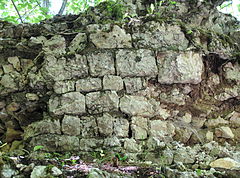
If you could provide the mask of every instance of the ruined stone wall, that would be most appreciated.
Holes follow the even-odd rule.
[[[27,147],[31,148],[37,145],[42,145],[44,151],[76,151],[89,152],[99,149],[104,149],[118,152],[137,153],[147,150],[153,152],[162,147],[167,143],[177,140],[185,144],[204,143],[214,140],[221,143],[226,141],[236,145],[240,140],[240,107],[239,103],[240,91],[240,66],[231,60],[236,46],[228,41],[225,35],[227,30],[213,25],[208,21],[203,28],[198,28],[192,24],[184,24],[177,21],[163,21],[153,16],[148,16],[132,20],[127,22],[102,24],[90,22],[88,18],[77,16],[70,16],[57,18],[38,24],[30,25],[26,24],[14,25],[4,22],[0,22],[0,61],[1,65],[0,74],[0,89],[1,95],[0,110],[0,132],[1,140],[9,143],[19,140],[23,140]],[[217,28],[218,33],[206,28]]]

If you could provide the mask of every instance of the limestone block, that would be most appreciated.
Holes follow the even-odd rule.
[[[96,120],[93,116],[87,117],[89,116],[84,116],[86,117],[81,117],[80,123],[81,121],[81,133],[82,137],[86,138],[87,137],[94,137],[98,136],[98,129],[97,125]]]
[[[74,136],[61,135],[51,134],[43,134],[45,135],[40,135],[35,137],[30,141],[29,146],[32,147],[39,145],[43,146],[42,150],[45,151],[78,151],[79,149],[79,138],[78,138]]]
[[[228,125],[229,123],[230,122],[220,117],[219,117],[215,119],[210,119],[206,121],[205,126],[210,127],[215,127],[223,125]]]
[[[8,62],[13,65],[14,69],[16,69],[18,72],[21,71],[21,66],[19,58],[16,56],[14,57],[10,57],[8,58]]]
[[[141,49],[137,50],[120,50],[116,52],[116,64],[117,74],[121,76],[122,77],[156,77],[158,69],[157,68],[155,57],[153,55],[152,51],[145,49]]]
[[[133,153],[136,152],[140,152],[141,150],[141,146],[138,144],[137,143],[133,138],[129,139],[126,139],[124,143],[124,148],[125,148],[127,152]]]
[[[114,119],[110,114],[106,113],[104,113],[102,117],[97,117],[96,122],[97,120],[97,124],[99,131],[100,135],[103,136],[111,136],[113,132],[113,123]]]
[[[105,139],[103,144],[105,148],[109,149],[110,148],[117,147],[121,147],[121,145],[120,140],[116,137],[109,137],[111,138],[107,138]]]
[[[18,89],[17,84],[14,80],[9,74],[5,74],[1,79],[0,83],[3,87],[11,89],[16,90]]]
[[[107,75],[103,77],[103,89],[106,90],[113,90],[118,91],[123,89],[123,81],[121,77],[119,76]]]
[[[114,134],[118,137],[128,137],[129,131],[129,123],[127,119],[119,118],[117,118],[114,123]]]
[[[155,110],[154,112],[154,107],[145,97],[141,96],[136,96],[124,95],[120,100],[120,109],[122,112],[127,114],[131,116],[135,116],[150,117],[154,116]]]
[[[234,137],[234,135],[232,131],[229,127],[223,127],[225,126],[215,129],[215,133],[217,137],[228,138],[226,139],[230,138],[228,139],[233,139]]]
[[[136,78],[133,78],[127,77],[123,79],[126,90],[126,92],[130,94],[138,91],[144,88],[142,80],[140,77]]]
[[[132,47],[131,40],[131,35],[126,33],[125,30],[116,25],[114,25],[111,32],[98,31],[95,33],[90,34],[90,41],[98,48],[130,48]]]
[[[93,138],[89,139],[86,139],[84,138],[80,140],[80,144],[79,147],[80,145],[80,150],[83,151],[92,151],[97,148],[101,148],[103,144],[103,140]]]
[[[202,81],[202,77],[204,66],[201,55],[197,53],[190,51],[186,51],[188,52],[176,53],[159,53],[157,56],[157,61],[159,70],[158,77],[158,82],[162,84],[184,83],[197,84],[201,82]]]
[[[226,88],[222,89],[225,90],[219,94],[214,96],[214,98],[220,101],[224,101],[229,99],[232,98],[240,96],[240,86],[238,85],[236,85],[231,88]]]
[[[73,81],[56,81],[54,84],[53,88],[55,93],[60,94],[71,92],[75,90],[75,82]]]
[[[76,91],[85,92],[97,91],[102,89],[102,80],[99,78],[84,78],[86,79],[81,79],[76,81]]]
[[[47,80],[59,81],[68,80],[74,78],[82,78],[88,76],[88,68],[86,56],[76,54],[76,55],[68,59],[61,57],[63,58],[58,58],[58,59],[52,55],[45,56],[45,58],[43,66],[41,70],[41,73],[43,77]]]
[[[92,92],[87,94],[86,97],[86,103],[87,109],[90,114],[94,114],[106,112],[113,111],[118,111],[119,103],[119,98],[116,92],[114,91],[106,91],[104,92]]]
[[[62,121],[62,130],[63,134],[75,136],[80,135],[80,121],[79,117],[67,115],[64,115],[64,117]]]
[[[89,54],[87,57],[89,63],[90,71],[90,75],[95,77],[99,77],[101,76],[115,74],[114,61],[114,59],[112,53],[106,52],[101,52],[97,53]]]
[[[233,112],[231,118],[230,119],[230,123],[231,123],[233,127],[240,127],[240,113],[238,112]]]
[[[170,136],[171,137],[175,135],[175,128],[173,124],[166,121],[157,120],[153,120],[151,121],[150,122],[150,135],[157,138],[163,138],[167,136]]]
[[[231,169],[239,169],[240,167],[240,163],[228,157],[224,158],[221,158],[214,161],[210,163],[210,165],[212,168],[216,168]]]
[[[65,54],[66,46],[65,38],[59,35],[56,35],[54,36],[50,39],[45,41],[43,46],[43,50],[46,55],[60,56],[61,55]]]
[[[49,111],[57,115],[70,114],[78,114],[80,115],[86,113],[85,104],[85,96],[78,92],[71,92],[69,93],[63,94],[62,96],[58,97],[59,96],[52,97],[50,98],[49,103]]]
[[[35,122],[27,126],[25,130],[24,131],[24,138],[25,140],[29,138],[37,136],[43,134],[61,134],[61,130],[60,121],[58,120],[44,120],[36,122]]]
[[[240,80],[240,65],[237,63],[236,62],[233,66],[233,64],[229,62],[230,63],[228,63],[223,66],[223,70],[224,72],[223,74],[226,79],[232,81],[230,80],[238,82],[239,84]]]
[[[87,37],[86,33],[78,33],[71,42],[69,47],[69,51],[72,53],[76,51],[77,52],[82,50],[86,47]]]
[[[162,24],[152,21],[148,21],[150,22],[145,23],[139,32],[133,33],[132,38],[133,38],[134,46],[138,48],[151,48],[165,50],[169,49],[174,50],[182,50],[187,49],[189,43],[181,29],[178,25],[174,25]]]
[[[136,139],[146,139],[148,135],[148,120],[147,118],[139,117],[132,117],[131,119],[132,121],[131,126],[133,137]]]

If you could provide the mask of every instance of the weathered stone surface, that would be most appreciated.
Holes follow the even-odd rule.
[[[148,140],[147,141],[147,147],[149,151],[154,151],[164,149],[166,146],[166,144],[158,138],[150,136]]]
[[[223,66],[224,76],[226,79],[232,81],[230,80],[238,82],[239,84],[240,80],[240,67],[238,63],[235,63],[233,66],[233,64],[229,62],[230,63],[228,63]]]
[[[81,131],[82,137],[86,138],[87,137],[94,137],[98,136],[98,129],[96,121],[97,120],[93,117],[81,117],[81,121],[80,119],[81,124],[81,128],[82,132]]]
[[[35,166],[31,173],[30,178],[42,178],[47,176],[47,166],[43,166],[39,165],[41,166]]]
[[[13,65],[14,69],[18,70],[16,71],[21,71],[21,66],[19,58],[16,56],[14,57],[10,57],[8,58],[8,62]]]
[[[132,117],[131,119],[132,121],[131,126],[133,137],[136,139],[146,139],[148,135],[148,120],[147,118],[139,117]]]
[[[38,101],[39,99],[38,95],[34,93],[27,93],[26,96],[27,100],[30,101]]]
[[[14,80],[14,78],[12,78],[9,74],[5,74],[1,79],[0,83],[3,87],[8,88],[13,90],[17,90],[18,89],[17,84]]]
[[[2,65],[3,72],[6,74],[12,73],[14,70],[13,66],[10,64],[6,64],[8,65]]]
[[[213,132],[209,131],[206,133],[206,140],[210,142],[213,141],[214,137],[214,136]]]
[[[157,71],[158,71],[155,58],[152,51],[144,49],[141,49],[137,50],[121,50],[117,51],[116,56],[116,66],[117,74],[121,76],[122,77],[145,77],[149,76],[150,77],[154,77],[157,75]]]
[[[66,45],[65,38],[59,35],[56,35],[54,36],[50,39],[44,42],[43,50],[46,55],[51,55],[58,56],[63,55],[66,51],[65,52],[66,48]]]
[[[132,139],[126,139],[124,143],[124,148],[125,148],[127,152],[133,153],[136,152],[140,152],[141,150],[141,146],[138,144],[137,143],[134,139],[130,138]]]
[[[64,94],[62,96],[58,97],[59,96],[52,97],[50,98],[49,103],[49,111],[57,115],[70,114],[82,114],[86,113],[85,104],[85,96],[78,92],[72,92]]]
[[[75,82],[73,81],[68,80],[70,81],[56,81],[53,87],[55,93],[60,94],[61,94],[74,91],[75,89]]]
[[[102,80],[99,78],[84,78],[86,79],[81,79],[77,81],[76,82],[76,91],[85,92],[97,91],[102,89]]]
[[[123,81],[124,81],[125,89],[126,87],[126,92],[130,94],[131,93],[137,92],[138,91],[144,88],[142,80],[140,77],[136,78],[125,77]]]
[[[208,127],[215,127],[223,125],[225,125],[229,124],[229,121],[226,120],[220,117],[219,117],[215,119],[210,119],[206,121],[205,125]]]
[[[204,67],[202,59],[201,54],[190,51],[186,51],[188,52],[176,53],[159,53],[157,57],[157,61],[159,70],[158,77],[158,82],[162,84],[184,83],[196,84],[201,83],[203,70]]]
[[[214,97],[216,99],[220,101],[225,101],[231,98],[234,98],[239,96],[240,94],[240,89],[239,85],[236,85],[231,88],[225,88],[223,89],[224,91]]]
[[[70,53],[77,52],[81,51],[82,50],[86,47],[87,37],[88,36],[84,33],[78,33],[71,42],[69,48],[68,46]]]
[[[88,93],[86,96],[86,103],[87,109],[89,113],[94,114],[106,112],[111,111],[118,111],[119,99],[119,98],[116,92],[114,91],[106,91],[104,92],[96,92]]]
[[[154,116],[155,110],[154,112],[154,107],[145,97],[141,96],[137,96],[125,95],[120,100],[120,110],[124,113],[128,114],[131,116],[136,116],[150,117]]]
[[[177,152],[176,151],[174,157],[174,161],[175,163],[179,162],[178,163],[180,162],[186,164],[191,164],[195,162],[195,158],[196,152],[195,154],[194,150],[189,150],[188,148],[188,150],[183,148],[179,148]]]
[[[114,25],[111,31],[112,32],[97,31],[96,33],[90,34],[90,39],[97,48],[130,48],[132,47],[131,40],[131,36],[130,34],[126,34],[125,30],[121,29],[119,26],[115,25]]]
[[[45,151],[78,151],[79,149],[79,138],[78,138],[74,136],[59,135],[53,134],[43,134],[45,135],[40,135],[35,137],[30,141],[29,146],[32,147],[39,145],[43,146],[42,150]]]
[[[114,134],[118,137],[128,137],[129,131],[129,123],[127,119],[119,118],[117,118],[114,123]]]
[[[107,75],[103,77],[103,89],[106,90],[111,90],[118,91],[123,89],[123,81],[121,77],[119,76]]]
[[[117,147],[121,147],[121,144],[118,138],[116,137],[109,137],[111,138],[107,138],[105,139],[103,144],[105,148],[109,149],[110,148]]]
[[[180,105],[185,105],[185,101],[187,97],[188,96],[185,96],[182,92],[181,93],[179,89],[176,88],[172,90],[171,89],[170,93],[160,93],[160,96],[159,96],[162,102],[163,101],[167,103],[172,103]]]
[[[112,53],[108,52],[99,52],[97,53],[89,54],[87,57],[89,63],[90,71],[90,75],[95,77],[99,77],[101,76],[115,74],[114,61],[114,59]]]
[[[80,135],[80,119],[77,117],[68,115],[64,115],[64,117],[62,121],[62,130],[63,134],[75,136]]]
[[[86,77],[88,74],[88,68],[86,56],[76,54],[74,57],[67,59],[66,59],[63,57],[58,59],[55,57],[51,55],[49,55],[45,56],[44,64],[41,70],[41,73],[44,78],[49,80],[49,79],[54,81],[67,80],[74,78],[79,78]]]
[[[111,136],[113,132],[113,123],[114,119],[110,114],[106,113],[105,115],[104,113],[102,117],[97,117],[97,119],[96,119],[100,135],[103,136]]]
[[[240,113],[238,112],[233,112],[231,115],[230,119],[230,123],[231,123],[233,127],[240,127]]]
[[[175,25],[160,24],[160,23],[152,21],[151,21],[144,24],[142,29],[140,32],[134,33],[133,32],[133,36],[134,46],[138,48],[152,48],[164,50],[168,49],[179,50],[183,50],[187,48],[188,46],[188,40],[186,39],[184,34],[179,26]]]
[[[233,139],[234,137],[234,135],[232,131],[229,127],[223,127],[225,126],[219,128],[218,127],[215,131],[216,136],[219,137]]]
[[[24,137],[25,141],[26,139],[34,137],[39,135],[46,134],[61,134],[61,130],[60,121],[58,120],[43,120],[41,121],[35,122],[27,126],[27,127],[24,132]]]
[[[216,168],[231,169],[240,169],[240,163],[228,157],[224,158],[221,158],[214,161],[210,163],[210,165],[212,168]]]
[[[175,135],[175,128],[173,124],[169,122],[165,121],[157,120],[154,120],[150,121],[150,135],[157,138],[163,138],[167,136],[170,136],[171,137]]]
[[[23,132],[19,130],[16,130],[12,128],[7,128],[7,130],[5,134],[5,138],[6,136],[5,140],[8,144],[9,143],[15,140],[19,140],[23,138],[22,137]]]
[[[93,138],[89,139],[86,139],[84,138],[80,140],[80,150],[83,151],[92,151],[97,148],[101,148],[103,144],[103,140]]]

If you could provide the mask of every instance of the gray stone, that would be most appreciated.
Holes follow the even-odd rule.
[[[150,135],[154,137],[162,139],[163,138],[167,136],[173,137],[175,134],[175,128],[173,124],[169,122],[165,121],[157,120],[154,120],[150,121]]]
[[[190,51],[186,51],[188,52],[176,53],[159,53],[157,57],[157,61],[159,70],[158,77],[158,82],[162,84],[184,83],[197,84],[201,82],[202,80],[202,75],[204,66],[201,55],[197,53]]]
[[[81,124],[81,128],[82,132],[81,131],[82,137],[86,138],[87,137],[94,137],[98,136],[98,129],[97,125],[96,120],[94,117],[90,116],[91,117],[81,117],[81,121],[80,119]]]
[[[41,70],[41,73],[44,78],[48,80],[59,81],[67,80],[75,78],[82,78],[88,76],[88,68],[86,56],[75,54],[75,56],[71,58],[67,59],[63,57],[57,59],[55,56],[51,55],[49,55],[45,56],[45,58],[43,66]]]
[[[125,139],[124,144],[124,148],[125,148],[127,152],[133,153],[136,152],[140,152],[141,150],[141,146],[132,138],[130,139]]]
[[[131,78],[127,77],[123,79],[126,90],[126,92],[130,94],[131,93],[137,92],[138,91],[144,88],[143,83],[141,78]]]
[[[63,134],[75,136],[78,135],[80,135],[80,119],[77,117],[76,116],[64,115],[64,117],[62,121],[62,130]]]
[[[172,50],[182,50],[187,49],[189,43],[181,29],[178,25],[176,25],[160,24],[159,22],[149,21],[144,24],[140,31],[141,32],[133,33],[132,37],[134,42],[134,46],[138,48],[151,48],[165,50],[167,49]]]
[[[94,114],[106,112],[113,111],[118,111],[119,99],[119,98],[116,92],[114,91],[106,91],[104,92],[96,92],[88,93],[86,96],[86,102],[87,108],[89,113]]]
[[[166,146],[166,144],[158,138],[150,136],[148,140],[147,141],[147,147],[149,151],[155,151],[164,149]]]
[[[55,166],[53,168],[52,166],[51,173],[53,176],[58,176],[62,175],[62,171],[58,168]]]
[[[38,101],[39,99],[38,95],[34,93],[27,93],[26,96],[27,100],[30,101]]]
[[[77,81],[76,82],[76,91],[85,92],[97,91],[102,89],[102,82],[100,78],[84,78],[86,79],[81,79]]]
[[[240,113],[238,112],[233,112],[230,118],[230,123],[231,123],[233,127],[240,127]]]
[[[233,64],[229,62],[230,63],[228,63],[223,66],[224,76],[227,80],[237,81],[239,84],[240,80],[240,67],[238,63],[235,63],[233,66]]]
[[[214,161],[210,163],[210,166],[213,168],[218,168],[229,169],[233,169],[231,170],[235,169],[239,170],[240,168],[240,162],[238,162],[228,157],[224,158],[221,158]]]
[[[117,147],[121,147],[121,144],[118,138],[116,137],[109,137],[111,138],[107,138],[105,139],[103,144],[105,148],[109,149],[110,148]]]
[[[117,74],[121,76],[122,77],[156,77],[158,69],[157,68],[156,61],[152,51],[145,49],[141,49],[137,50],[121,50],[117,51],[116,56],[116,64]]]
[[[45,41],[47,41],[46,37],[42,36],[37,36],[39,37],[31,37],[29,41],[28,46],[32,47],[33,46],[40,45],[44,44]]]
[[[6,64],[8,65],[2,65],[3,71],[5,74],[8,74],[13,72],[14,70],[13,66],[10,64]]]
[[[46,55],[50,55],[59,56],[65,54],[66,46],[65,38],[59,35],[56,35],[51,38],[51,39],[44,41],[43,50],[45,54]]]
[[[223,125],[228,125],[229,123],[230,122],[220,117],[219,117],[215,119],[210,119],[206,121],[205,125],[208,127],[215,127]]]
[[[47,166],[35,166],[32,172],[31,173],[30,178],[45,178],[47,175]]]
[[[130,48],[132,47],[131,40],[131,36],[130,34],[126,34],[125,30],[121,29],[119,26],[115,25],[114,25],[111,32],[98,31],[95,33],[90,34],[90,39],[97,48]]]
[[[101,148],[103,144],[103,140],[93,138],[89,139],[86,139],[84,138],[80,140],[80,150],[83,151],[92,151],[97,148]]]
[[[119,118],[117,118],[114,123],[114,132],[117,137],[128,137],[129,129],[129,123],[127,119]]]
[[[154,116],[155,110],[154,112],[154,107],[145,97],[141,96],[136,96],[124,95],[120,100],[120,110],[124,113],[128,114],[131,116],[135,116],[150,117]]]
[[[49,101],[49,111],[57,115],[70,114],[82,114],[86,113],[85,106],[85,96],[78,92],[72,92],[64,94],[62,96],[58,97],[59,96],[53,97],[51,97]]]
[[[114,118],[109,114],[108,113],[104,113],[102,117],[97,117],[97,119],[96,119],[100,135],[101,136],[111,136],[113,132],[113,124]]]
[[[70,53],[72,53],[76,51],[77,52],[81,51],[82,50],[86,47],[87,37],[88,36],[84,33],[78,33],[71,42],[69,48]]]
[[[219,137],[230,139],[233,139],[234,137],[234,135],[232,131],[229,127],[225,127],[223,126],[221,127],[216,129],[215,132],[216,136]]]
[[[1,167],[0,172],[0,177],[3,178],[11,178],[18,173],[16,170],[12,169],[10,165],[6,164],[5,164]]]
[[[179,149],[175,152],[174,157],[174,162],[176,163],[180,163],[180,162],[184,164],[193,164],[195,161],[196,152],[195,154],[193,154],[188,150],[184,148],[177,148]]]
[[[106,90],[113,90],[118,91],[123,89],[123,81],[121,77],[120,76],[106,75],[103,78],[103,89]]]
[[[131,126],[133,137],[136,139],[146,139],[148,135],[148,120],[147,118],[139,117],[132,117],[131,119],[132,121]]]
[[[176,88],[170,91],[172,92],[169,93],[161,93],[159,97],[160,97],[161,101],[163,101],[167,103],[172,103],[180,105],[185,105],[185,101],[187,97],[188,96],[186,96],[182,93],[181,93],[179,89]]]
[[[19,58],[16,56],[14,57],[10,57],[8,58],[8,62],[13,65],[14,69],[18,70],[16,71],[21,71],[21,66]]]
[[[75,90],[75,82],[73,81],[56,81],[53,87],[55,93],[60,94],[67,93]]]
[[[78,151],[79,149],[79,138],[78,138],[74,136],[60,135],[52,134],[44,134],[32,138],[32,139],[29,144],[30,147],[35,147],[33,146],[39,145],[43,146],[42,151]]]
[[[219,94],[215,96],[214,97],[214,98],[220,101],[225,101],[231,98],[234,98],[239,96],[240,94],[240,86],[238,85],[236,85],[231,88],[224,88],[224,91]]]
[[[0,83],[3,87],[11,89],[16,90],[18,89],[17,85],[14,80],[9,74],[5,74],[1,79]]]
[[[95,77],[99,77],[101,76],[115,74],[114,61],[114,59],[112,53],[108,52],[99,52],[97,53],[89,54],[87,57],[89,63],[90,71],[90,75]]]
[[[29,137],[30,138],[43,134],[61,134],[61,130],[60,121],[58,120],[43,120],[41,121],[35,122],[27,126],[24,130],[24,138],[26,141]]]

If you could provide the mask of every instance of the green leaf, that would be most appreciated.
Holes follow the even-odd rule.
[[[38,145],[34,147],[33,151],[37,151],[43,148],[43,146],[39,145]]]

